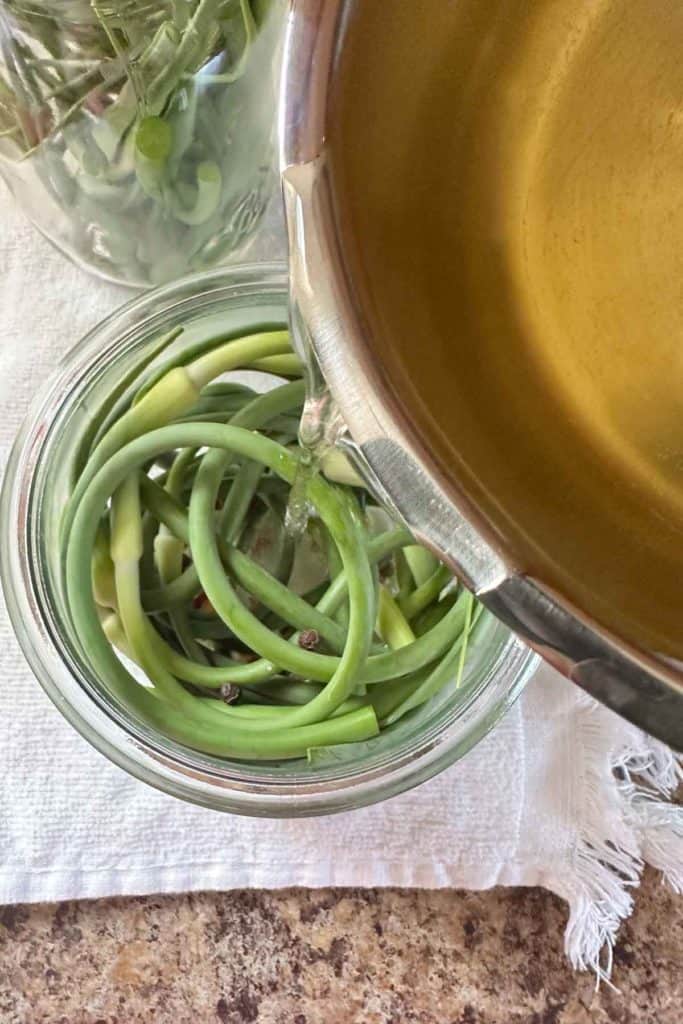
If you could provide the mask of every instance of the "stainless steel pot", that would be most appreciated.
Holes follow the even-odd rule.
[[[683,751],[683,673],[680,665],[639,647],[631,637],[605,629],[590,615],[558,594],[544,578],[532,578],[514,570],[519,561],[489,520],[450,476],[447,480],[424,447],[418,433],[396,407],[365,338],[366,324],[354,297],[341,257],[326,156],[328,99],[345,20],[351,9],[352,0],[290,0],[280,122],[281,160],[290,244],[291,305],[298,343],[304,354],[312,353],[350,438],[361,470],[380,496],[404,518],[417,537],[434,548],[475,592],[486,606],[572,681],[618,713],[678,749]],[[326,400],[321,391],[315,401],[311,422]],[[389,34],[378,45],[392,45]]]

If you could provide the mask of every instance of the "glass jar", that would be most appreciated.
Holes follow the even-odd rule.
[[[139,287],[167,281],[231,258],[249,243],[274,188],[274,128],[282,0],[0,0],[0,172],[33,224],[74,260],[111,280]]]
[[[9,613],[28,662],[48,694],[76,729],[104,754],[136,776],[176,796],[217,809],[262,816],[305,816],[349,809],[389,797],[427,779],[462,757],[495,723],[515,699],[534,670],[538,659],[496,619],[487,616],[470,648],[460,689],[445,688],[433,700],[368,743],[361,757],[356,751],[332,764],[313,767],[302,761],[254,764],[215,758],[183,747],[155,731],[118,704],[70,634],[64,602],[63,566],[57,536],[67,495],[69,469],[90,410],[161,335],[180,323],[185,324],[184,344],[191,344],[194,324],[206,331],[219,316],[221,328],[252,330],[260,323],[287,323],[287,275],[283,265],[261,264],[208,272],[156,290],[129,303],[96,328],[68,354],[35,401],[20,432],[7,467],[0,506],[0,567]]]

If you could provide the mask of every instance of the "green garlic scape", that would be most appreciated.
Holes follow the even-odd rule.
[[[302,473],[311,456],[298,445],[297,433],[305,395],[301,364],[291,352],[288,331],[267,326],[248,336],[218,335],[186,348],[182,358],[165,353],[180,332],[167,333],[108,396],[84,430],[78,450],[72,492],[62,523],[67,605],[74,637],[85,661],[131,713],[170,738],[209,754],[252,761],[308,757],[315,765],[335,759],[341,744],[366,743],[447,687],[458,688],[463,675],[468,639],[479,618],[479,607],[432,554],[416,545],[410,533],[379,509],[340,451],[323,454],[319,469]],[[261,394],[225,375],[254,368],[279,375],[277,386]],[[291,532],[286,516],[292,488],[303,488],[308,518],[303,531]]]

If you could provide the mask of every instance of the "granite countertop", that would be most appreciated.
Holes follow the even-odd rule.
[[[598,993],[591,975],[572,973],[561,950],[567,909],[561,900],[539,889],[497,889],[486,892],[381,890],[245,891],[0,908],[0,1024],[397,1024],[680,1024],[683,1019],[683,904],[649,871],[640,890],[634,915],[623,927],[614,954],[614,989],[603,985]]]

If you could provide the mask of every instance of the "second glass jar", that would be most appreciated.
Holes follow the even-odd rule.
[[[280,0],[74,0],[3,0],[0,4],[0,171],[23,209],[40,230],[73,259],[111,280],[138,286],[158,283],[219,263],[242,251],[251,239],[274,187],[273,129],[277,87],[277,58],[282,8]]]

